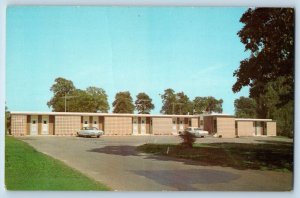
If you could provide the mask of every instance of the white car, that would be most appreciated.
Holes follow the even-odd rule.
[[[189,127],[185,129],[184,132],[188,132],[195,135],[197,137],[205,137],[209,135],[208,131],[205,131],[197,127]]]
[[[95,127],[83,127],[82,129],[77,132],[77,134],[80,138],[80,136],[86,137],[90,137],[95,136],[98,138],[105,133],[101,130],[99,130]]]

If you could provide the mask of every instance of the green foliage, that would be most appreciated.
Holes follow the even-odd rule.
[[[51,86],[50,91],[52,91],[54,95],[47,103],[48,107],[51,107],[54,112],[61,112],[65,111],[65,106],[64,99],[61,97],[72,95],[73,93],[76,89],[72,81],[60,77],[55,79],[55,83]]]
[[[163,105],[161,110],[160,112],[164,114],[181,114],[185,115],[188,114],[192,114],[193,107],[192,103],[189,99],[189,97],[182,92],[174,93],[176,92],[172,89],[166,89],[163,95],[161,95]]]
[[[11,121],[10,112],[7,107],[6,105],[5,107],[5,134],[10,134],[11,128]]]
[[[115,100],[112,105],[113,105],[113,113],[133,113],[135,108],[133,104],[133,100],[131,96],[129,91],[125,91],[123,92],[118,92],[115,97]]]
[[[109,106],[107,98],[108,98],[105,92],[102,88],[93,87],[89,87],[85,90],[76,89],[72,81],[61,78],[57,78],[52,86],[50,90],[53,91],[54,95],[51,99],[47,104],[48,106],[52,108],[54,112],[61,112],[65,111],[65,96],[67,101],[66,110],[69,112],[108,112]]]
[[[243,86],[250,86],[250,97],[254,98],[258,97],[265,92],[265,84],[275,80],[279,77],[284,77],[285,83],[291,87],[290,91],[281,96],[283,102],[287,103],[291,100],[293,100],[294,95],[294,91],[293,87],[294,83],[294,9],[290,8],[249,8],[243,15],[240,20],[240,22],[245,24],[243,28],[238,33],[242,43],[245,45],[245,50],[250,52],[250,57],[241,61],[239,69],[234,72],[234,76],[236,76],[237,80],[232,89],[236,92],[240,91]]]
[[[175,158],[182,158],[197,161],[198,164],[202,166],[214,166],[231,167],[240,170],[250,169],[259,170],[287,171],[292,172],[293,170],[293,143],[281,141],[267,141],[255,144],[251,143],[205,143],[197,143],[193,144],[193,147],[182,147],[181,145],[159,144],[146,144],[136,147],[138,151],[152,154],[169,156]]]
[[[86,90],[86,94],[90,96],[92,98],[94,110],[95,108],[97,112],[100,112],[107,113],[109,109],[108,98],[108,97],[104,89],[95,87],[88,87]]]
[[[195,97],[195,99],[193,101],[194,109],[194,113],[199,114],[206,112],[206,113],[210,113],[215,112],[222,113],[223,109],[222,108],[223,101],[222,99],[218,100],[211,96],[207,96],[209,97]]]
[[[77,171],[67,166],[63,163],[37,151],[27,144],[12,137],[5,136],[5,182],[7,190],[83,190],[109,190],[106,186],[89,178]]]
[[[176,95],[174,90],[169,88],[165,90],[163,95],[161,95],[163,105],[161,110],[160,112],[164,114],[175,114]]]
[[[255,100],[251,98],[241,96],[240,98],[235,100],[234,102],[235,110],[235,116],[239,118],[256,118],[256,110],[257,108]]]
[[[282,105],[280,96],[285,94],[290,91],[289,90],[290,86],[286,84],[285,83],[284,77],[280,77],[275,81],[274,81],[267,83],[266,88],[266,93],[263,95],[261,95],[260,99],[265,102],[263,104],[266,110],[265,111],[266,117],[274,119],[277,123],[277,127],[278,135],[286,136],[291,137],[293,136],[294,116],[294,105],[293,101],[289,101],[289,102],[283,105]]]
[[[176,94],[176,99],[177,105],[175,105],[175,114],[184,115],[188,114],[192,114],[193,110],[193,105],[188,96],[183,93],[185,92],[180,92]]]
[[[73,91],[75,91],[75,87],[72,81],[71,81],[60,77],[55,79],[55,84],[53,84],[50,90],[51,91],[55,94],[53,95],[62,96],[68,95],[72,94]]]
[[[293,131],[294,75],[294,9],[290,8],[249,8],[243,15],[239,21],[246,25],[237,33],[245,46],[245,50],[250,52],[250,57],[241,61],[240,66],[234,73],[237,78],[236,82],[231,89],[235,92],[239,92],[243,86],[250,86],[250,98],[254,99],[256,103],[256,113],[258,118],[271,118],[276,120],[278,134],[292,137]]]
[[[182,139],[181,146],[189,148],[192,148],[193,147],[193,143],[197,140],[196,139],[195,135],[186,131],[183,132],[183,133],[178,136]]]
[[[154,105],[152,102],[152,99],[145,93],[140,93],[136,96],[137,98],[135,102],[135,107],[139,114],[149,114],[152,109],[154,109],[155,106]]]

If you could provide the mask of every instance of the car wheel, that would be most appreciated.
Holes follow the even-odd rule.
[[[99,135],[96,137],[99,138],[101,136]]]

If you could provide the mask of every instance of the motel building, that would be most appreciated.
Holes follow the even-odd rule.
[[[276,136],[276,122],[269,119],[253,119],[237,118],[231,115],[219,114],[184,115],[162,115],[140,114],[99,113],[58,112],[11,112],[11,135],[18,136],[33,135],[56,135],[61,136],[76,135],[78,130],[84,127],[95,127],[104,131],[106,135],[178,135],[179,131],[183,131],[186,127],[198,127],[209,132],[209,134],[214,135],[218,137],[229,138],[248,136]]]

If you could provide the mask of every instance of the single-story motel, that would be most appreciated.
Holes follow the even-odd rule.
[[[184,115],[162,115],[140,114],[99,113],[58,112],[11,112],[11,134],[15,136],[34,135],[76,135],[77,131],[84,127],[95,127],[105,132],[105,135],[178,135],[179,131],[183,131],[186,127],[198,127],[209,132],[211,135],[215,134],[220,137],[229,138],[248,136],[276,136],[276,122],[269,119],[253,119],[237,118],[231,115],[219,114]]]

